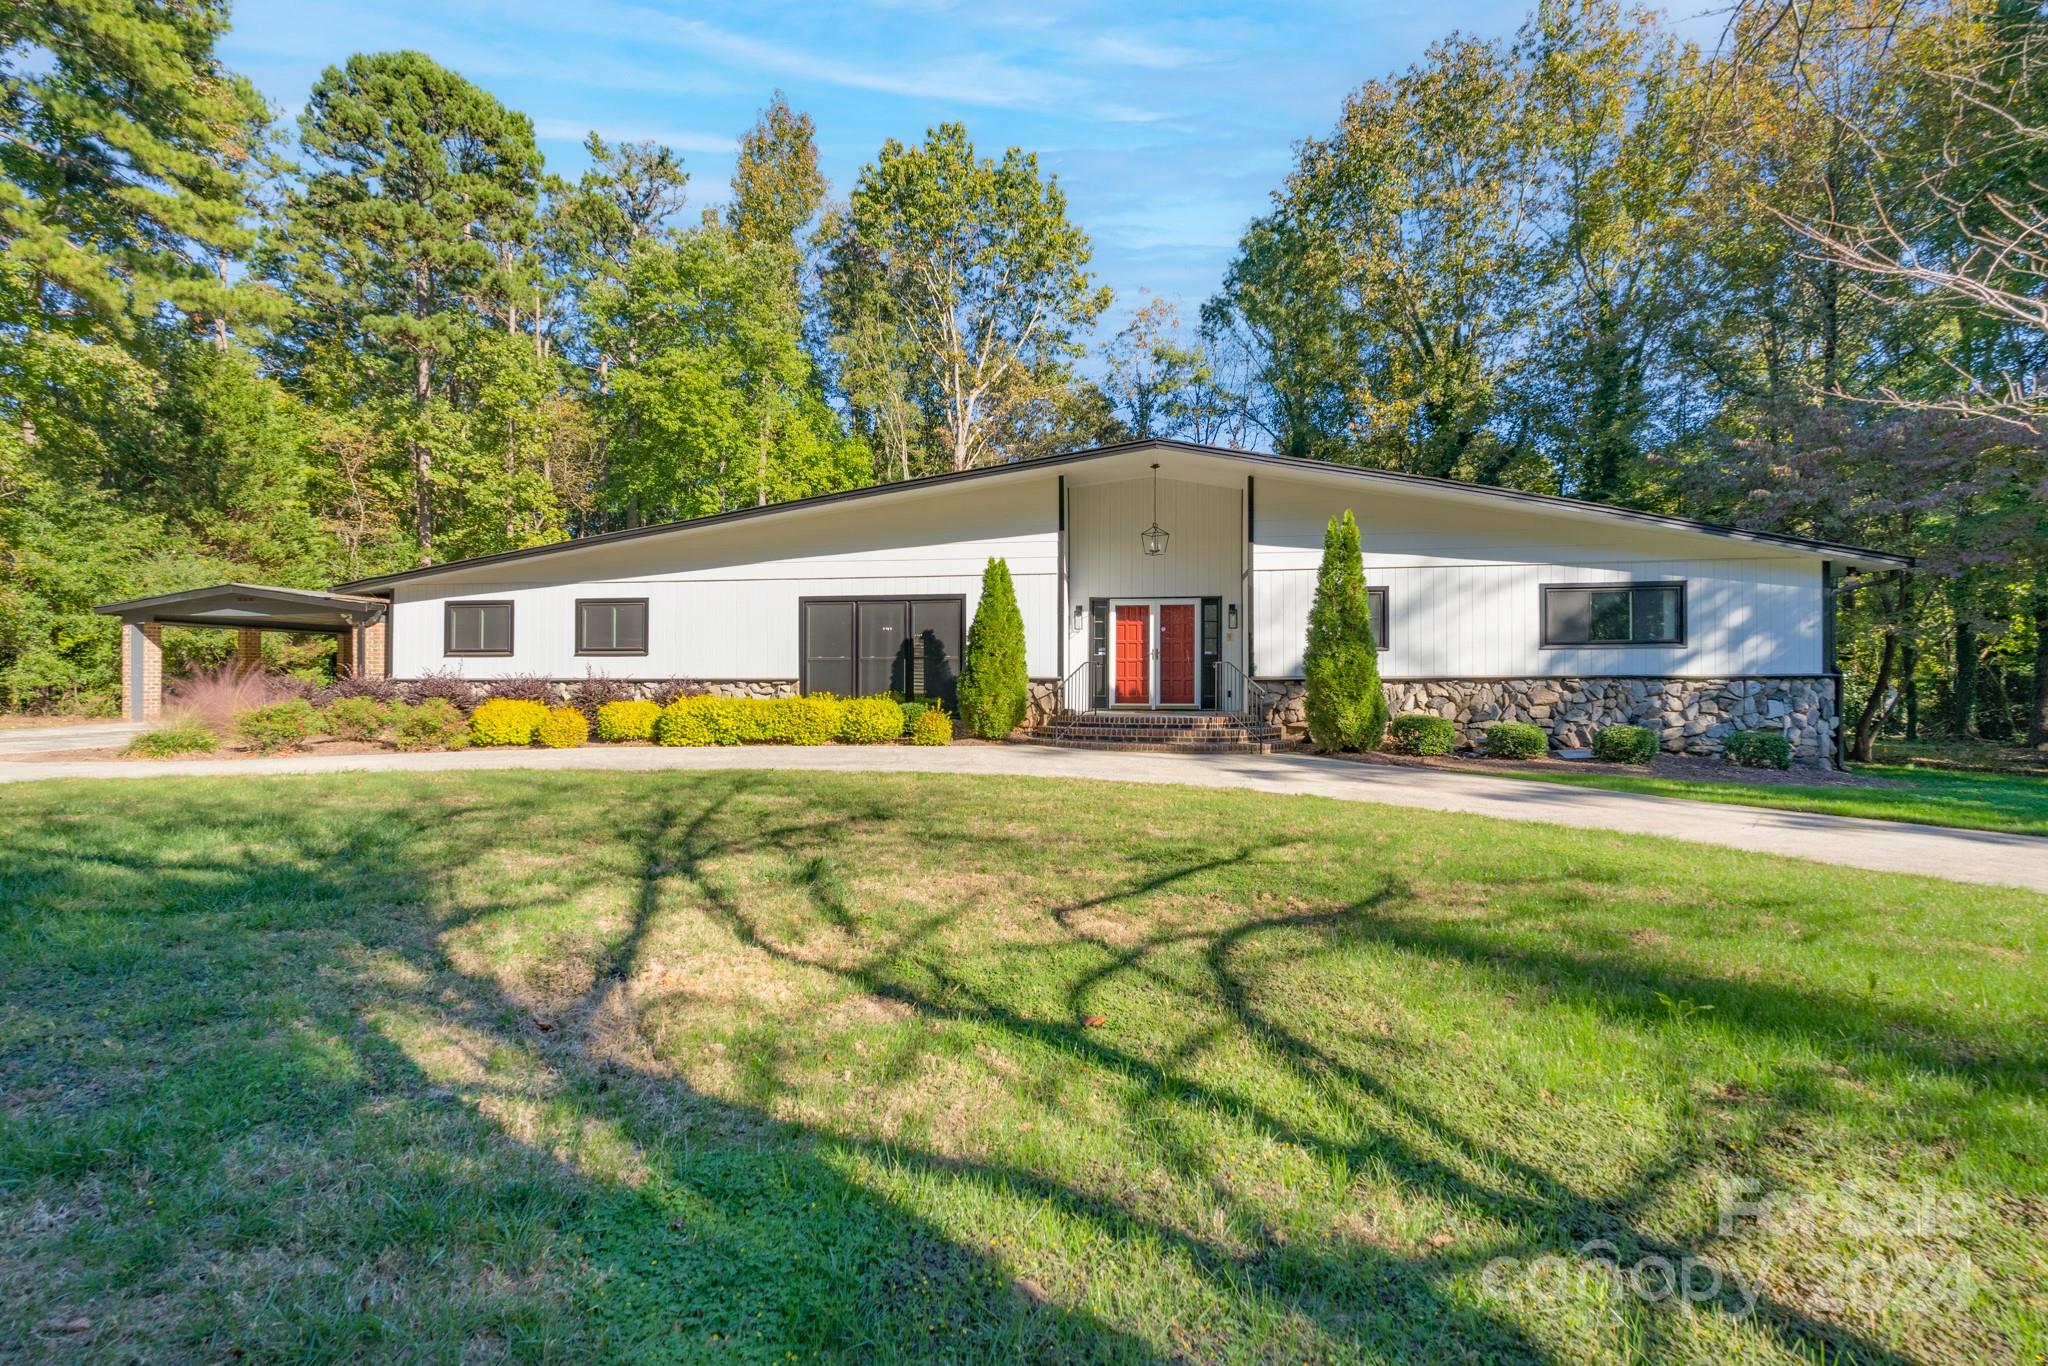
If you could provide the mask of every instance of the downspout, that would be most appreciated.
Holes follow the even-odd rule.
[[[1244,571],[1241,589],[1244,641],[1244,675],[1248,686],[1256,678],[1254,645],[1253,604],[1255,581],[1255,509],[1253,476],[1246,475],[1244,510],[1245,539],[1244,544]]]

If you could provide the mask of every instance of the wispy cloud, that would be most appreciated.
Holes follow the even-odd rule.
[[[535,135],[543,139],[580,142],[593,131],[608,142],[628,142],[655,141],[678,151],[711,154],[731,154],[736,150],[737,138],[733,136],[689,131],[664,130],[643,125],[627,125],[599,122],[595,124],[567,119],[543,118],[534,120]]]

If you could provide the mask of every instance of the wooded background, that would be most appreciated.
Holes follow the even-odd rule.
[[[546,170],[529,119],[421,52],[358,54],[325,71],[293,127],[214,56],[229,10],[216,0],[47,0],[0,8],[0,559],[0,706],[104,707],[115,693],[116,632],[92,604],[231,578],[306,586],[613,529],[1154,434],[1519,487],[1915,553],[1925,566],[1847,596],[1841,638],[1861,731],[2048,741],[2048,524],[2039,381],[2048,332],[2043,16],[2029,4],[1747,3],[1708,51],[1604,0],[1546,0],[1510,42],[1452,34],[1409,69],[1365,81],[1297,157],[1198,318],[1146,301],[1089,356],[1111,302],[1059,185],[1021,148],[985,156],[956,123],[881,148],[840,198],[819,171],[813,122],[776,94],[742,140],[726,208],[694,213],[684,158],[664,146],[587,140],[590,168],[573,183]],[[229,648],[220,632],[171,641],[173,670]],[[319,668],[315,645],[281,663]]]

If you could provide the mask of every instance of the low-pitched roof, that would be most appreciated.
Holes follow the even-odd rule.
[[[379,618],[389,607],[383,600],[330,592],[241,583],[227,583],[97,606],[95,612],[176,624],[285,630],[328,631],[366,624]]]
[[[1503,500],[1757,543],[1776,545],[1872,567],[1912,567],[1913,557],[1839,543],[1742,528],[1553,495],[1398,472],[1165,439],[1147,439],[1006,464],[887,483],[674,522],[589,535],[543,546],[508,551],[361,579],[338,586],[337,592],[375,592],[402,583],[483,566],[576,551],[638,538],[678,533],[863,499],[896,496],[971,481],[1073,466],[1148,449],[1172,450],[1303,475],[1347,477],[1420,489],[1453,496]]]

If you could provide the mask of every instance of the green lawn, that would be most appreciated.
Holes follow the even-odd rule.
[[[1895,788],[1778,784],[1576,772],[1554,766],[1518,769],[1503,765],[1487,770],[1514,778],[1772,808],[2048,836],[2048,777],[2013,771],[1998,772],[1924,767],[1912,763],[1855,765],[1855,773],[1905,784]]]
[[[550,1358],[1096,1360],[1989,1361],[2048,1351],[2048,899],[1592,832],[1250,793],[914,775],[496,773],[24,784],[0,792],[0,1357],[305,1360]],[[1717,1221],[1728,1190],[1772,1196],[1776,1218]],[[1684,1269],[1697,1302],[1658,1298],[1664,1265]]]

